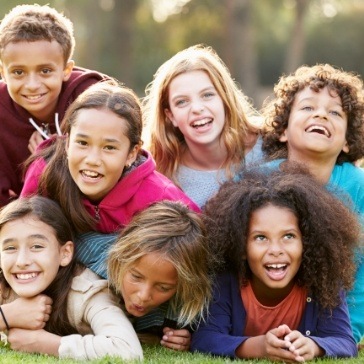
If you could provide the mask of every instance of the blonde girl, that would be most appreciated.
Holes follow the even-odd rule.
[[[229,71],[219,56],[211,47],[196,45],[181,51],[161,65],[154,76],[153,81],[146,87],[146,96],[143,101],[144,112],[146,148],[150,150],[156,161],[157,169],[181,187],[191,199],[195,201],[200,207],[204,205],[208,198],[216,192],[222,182],[233,177],[235,173],[244,163],[259,159],[261,155],[260,140],[257,144],[258,128],[251,123],[257,114],[245,95],[234,81]]]

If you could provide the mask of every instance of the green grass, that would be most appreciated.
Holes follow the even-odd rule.
[[[256,363],[264,364],[273,363],[266,360],[233,360],[222,358],[213,357],[206,355],[193,353],[177,352],[160,347],[150,347],[144,346],[144,359],[143,363],[150,364],[217,364],[238,363],[236,362],[247,364],[251,363],[258,364]],[[0,348],[0,364],[32,364],[36,363],[41,364],[51,364],[55,363],[70,364],[82,363],[83,362],[67,359],[61,360],[56,358],[42,355],[36,355],[19,353],[6,348]],[[361,351],[358,357],[354,359],[318,359],[313,363],[326,364],[332,363],[341,364],[355,364],[364,363],[364,351]],[[126,362],[119,359],[113,358],[105,358],[100,360],[88,361],[86,362],[90,364],[120,364]],[[138,363],[137,361],[129,362],[127,363]]]

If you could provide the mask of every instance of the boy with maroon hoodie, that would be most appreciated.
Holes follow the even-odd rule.
[[[22,188],[22,164],[41,141],[49,135],[57,132],[58,121],[62,119],[68,106],[73,102],[76,97],[91,85],[108,77],[98,72],[75,67],[72,58],[75,44],[72,21],[51,7],[35,5],[17,5],[2,19],[0,26],[0,70],[1,74],[0,91],[0,206],[7,204],[11,197],[17,196]]]

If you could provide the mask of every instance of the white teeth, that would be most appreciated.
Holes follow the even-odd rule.
[[[37,273],[33,272],[34,273],[26,273],[20,274],[16,274],[17,279],[21,280],[25,280],[29,279],[34,278],[37,276]]]
[[[90,177],[94,178],[100,175],[98,174],[100,173],[94,172],[96,171],[83,170],[82,173],[87,176]]]
[[[278,269],[286,267],[286,264],[271,264],[266,266],[269,268]]]
[[[38,99],[43,95],[37,95],[35,96],[28,96],[26,97],[30,100],[34,100]]]
[[[318,130],[323,131],[324,135],[328,137],[330,137],[330,133],[329,132],[325,127],[317,125],[313,125],[306,129],[306,132],[311,132],[316,131]]]
[[[194,127],[198,126],[202,126],[210,122],[212,120],[209,118],[205,118],[194,122],[192,125]]]

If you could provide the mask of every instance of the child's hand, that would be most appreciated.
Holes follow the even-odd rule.
[[[177,330],[166,327],[162,329],[164,334],[161,341],[162,342],[160,342],[162,346],[175,350],[182,351],[188,351],[190,346],[191,339],[191,335],[189,331],[185,329],[183,329]]]
[[[28,146],[28,150],[32,153],[30,154],[34,154],[38,146],[44,139],[38,131],[34,131],[29,140]]]
[[[324,354],[322,349],[311,339],[303,335],[298,331],[293,331],[285,336],[284,340],[289,344],[288,349],[291,352],[295,355],[295,360],[298,362],[303,362],[307,360],[311,360],[316,357],[321,356]]]
[[[9,330],[8,335],[8,341],[10,345],[11,349],[24,352],[31,353],[36,353],[47,354],[51,355],[58,356],[58,350],[60,345],[61,337],[48,332],[44,330],[30,330],[15,328]]]
[[[20,328],[34,330],[40,329],[44,328],[45,324],[49,319],[52,308],[52,299],[45,295],[40,295],[30,298],[18,298],[10,303],[2,305],[3,311],[11,328],[15,327]]]

